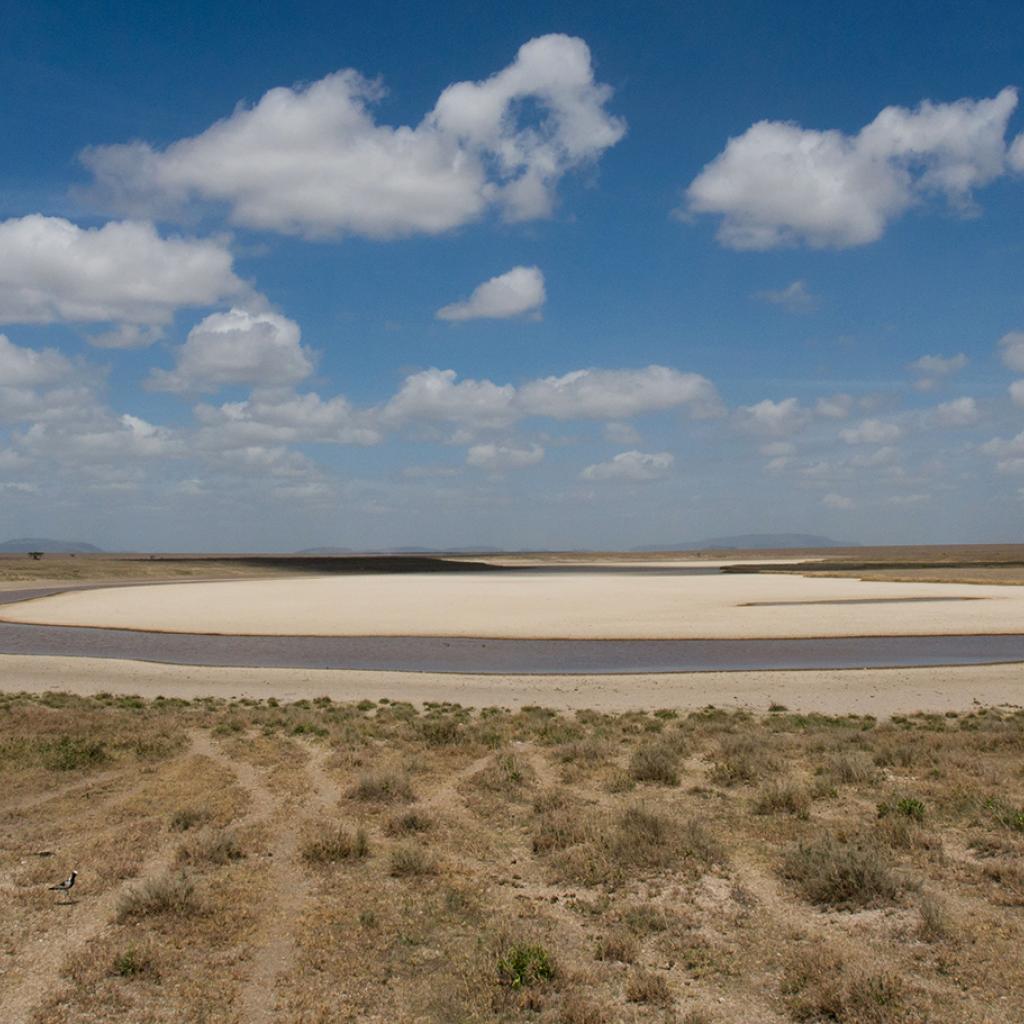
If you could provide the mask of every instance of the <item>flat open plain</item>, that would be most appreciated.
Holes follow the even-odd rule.
[[[4,605],[0,643],[77,643],[98,657],[0,656],[0,1019],[6,1024],[270,1024],[452,1024],[800,1024],[1019,1024],[1024,989],[1018,954],[1024,939],[1024,666],[1017,664],[792,671],[531,674],[494,670],[496,644],[513,660],[521,645],[740,644],[786,644],[943,643],[995,648],[1022,630],[1021,591],[998,574],[984,586],[793,575],[784,560],[753,574],[719,575],[709,560],[573,558],[508,559],[515,571],[380,573],[368,562],[325,577],[322,566],[188,561],[171,578],[248,577],[167,585],[165,563],[75,559],[73,581],[136,582]],[[257,643],[273,648],[363,641],[415,651],[460,644],[491,669],[474,672],[332,670],[158,663],[162,644]],[[51,567],[7,567],[6,594],[72,582]],[[74,867],[81,873],[69,900],[46,889]],[[117,637],[146,660],[111,659]]]
[[[75,591],[2,607],[0,621],[51,625],[230,635],[400,636],[599,639],[778,638],[1019,633],[1024,627],[1024,587],[934,583],[895,583],[774,573],[741,575],[707,574],[708,564],[662,563],[653,571],[563,569],[559,571],[325,576],[124,587]]]

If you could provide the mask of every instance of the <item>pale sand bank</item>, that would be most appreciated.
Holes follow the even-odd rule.
[[[774,702],[797,712],[831,714],[870,714],[880,717],[918,712],[969,711],[973,706],[1024,705],[1024,665],[898,669],[833,670],[597,676],[485,676],[325,670],[202,668],[92,659],[0,656],[0,691],[61,691],[86,695],[101,692],[184,698],[210,697],[294,700],[328,696],[337,701],[387,698],[415,703],[449,701],[472,707],[540,705],[561,710],[590,709],[609,712],[656,708],[697,709],[709,705],[765,711]]]
[[[24,623],[104,627],[171,632],[255,635],[398,636],[607,639],[770,638],[1021,633],[1024,629],[1024,588],[936,583],[899,583],[781,575],[664,575],[589,572],[560,574],[359,575],[136,586],[71,592],[4,607],[0,620]]]

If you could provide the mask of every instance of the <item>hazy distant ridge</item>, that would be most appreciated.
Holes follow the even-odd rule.
[[[704,540],[639,546],[631,549],[637,552],[707,550],[730,549],[768,549],[855,547],[859,544],[844,541],[840,541],[823,536],[804,534],[747,534],[742,535],[708,538]]]
[[[0,553],[26,553],[30,551],[39,551],[53,553],[100,553],[103,549],[87,543],[52,539],[48,538],[19,538],[0,543]]]

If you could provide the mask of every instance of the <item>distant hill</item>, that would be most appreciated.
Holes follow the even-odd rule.
[[[352,548],[327,546],[328,547],[318,547],[306,549],[295,552],[296,555],[303,556],[326,556],[351,554]]]
[[[698,541],[650,545],[632,548],[636,552],[714,550],[735,549],[740,550],[775,549],[857,547],[857,544],[816,535],[798,534],[748,534],[722,537],[710,538]]]
[[[26,553],[32,551],[41,551],[45,553],[101,553],[102,549],[91,544],[45,538],[19,538],[0,543],[0,553]]]

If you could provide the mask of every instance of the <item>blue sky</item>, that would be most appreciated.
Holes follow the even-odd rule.
[[[72,535],[112,548],[200,550],[394,546],[621,547],[744,532],[814,532],[867,543],[1020,541],[1024,505],[1023,118],[1017,100],[1024,12],[1018,4],[647,4],[521,5],[481,15],[479,5],[394,4],[369,12],[335,4],[205,6],[0,4],[0,131],[7,142],[0,179],[0,535]]]

